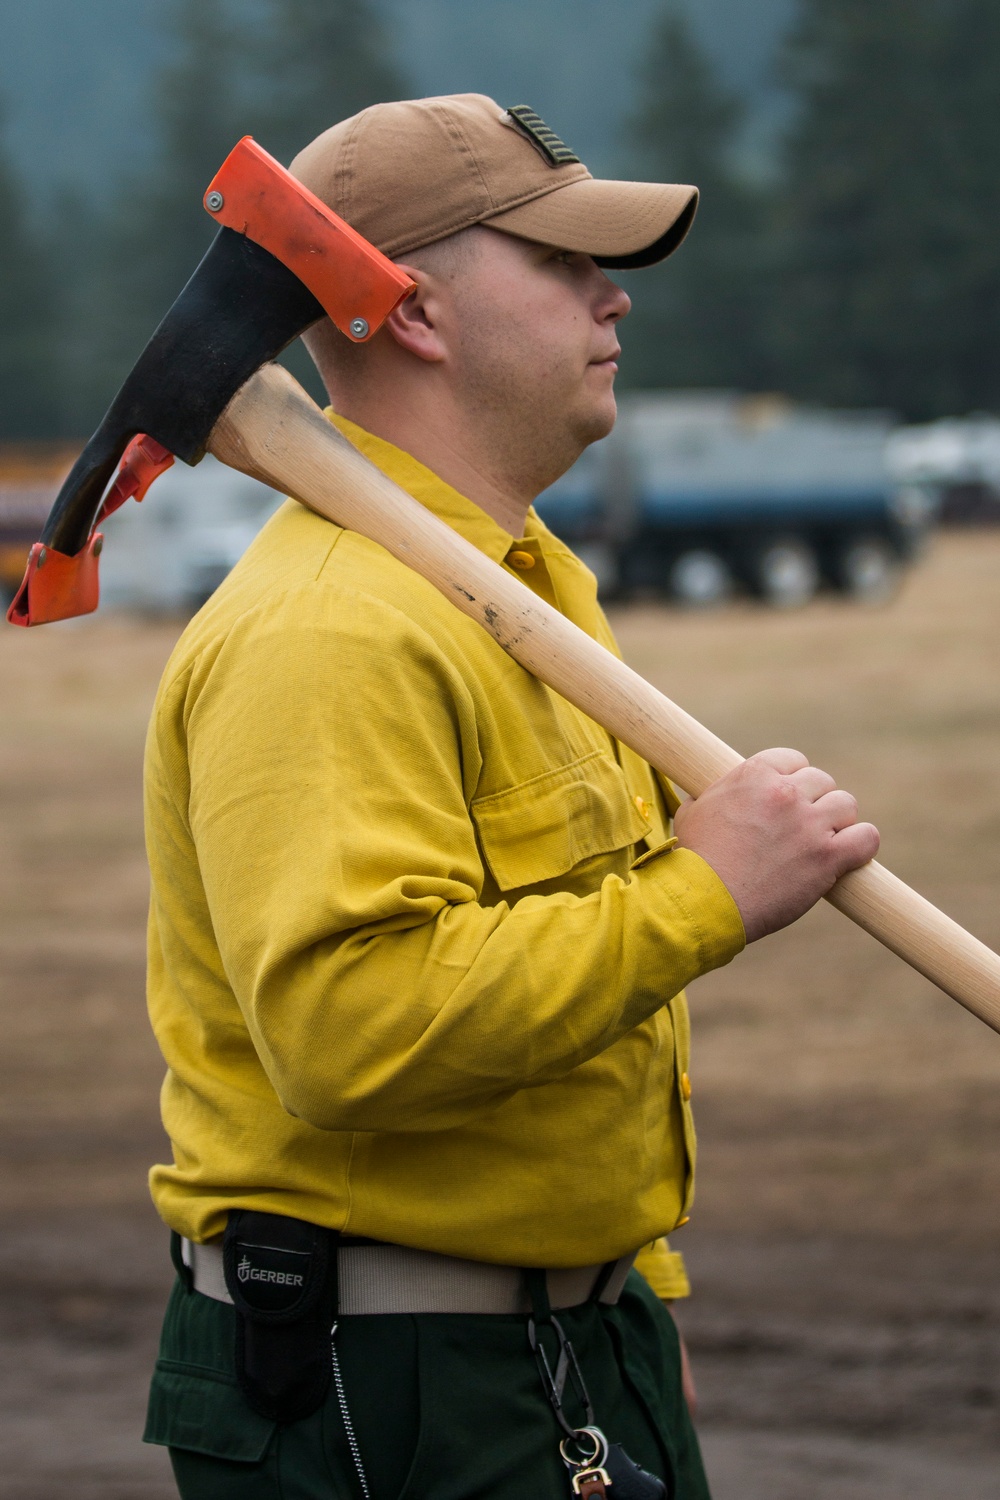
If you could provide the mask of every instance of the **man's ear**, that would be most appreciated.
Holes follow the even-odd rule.
[[[397,261],[398,268],[416,282],[416,289],[387,318],[384,327],[399,346],[416,357],[428,362],[442,362],[446,356],[446,349],[441,334],[441,315],[443,310],[439,282],[425,270]]]

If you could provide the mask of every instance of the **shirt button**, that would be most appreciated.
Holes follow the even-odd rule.
[[[690,1100],[692,1093],[692,1088],[689,1076],[685,1071],[681,1076],[680,1081],[680,1089],[683,1099],[686,1101]]]
[[[648,821],[650,814],[650,804],[639,793],[633,799],[634,803],[642,818]]]
[[[532,569],[535,565],[535,558],[528,552],[521,550],[516,550],[509,553],[507,557],[508,564],[517,569],[526,571]]]

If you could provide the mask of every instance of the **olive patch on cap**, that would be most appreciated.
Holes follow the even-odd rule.
[[[545,123],[536,112],[526,105],[520,105],[507,108],[507,112],[512,122],[524,133],[549,161],[552,166],[571,164],[578,164],[580,160]]]

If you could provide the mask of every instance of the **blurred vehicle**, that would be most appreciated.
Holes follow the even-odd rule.
[[[916,556],[938,509],[936,489],[919,481],[896,481],[886,463],[886,445],[894,424],[885,413],[823,411],[796,407],[781,399],[712,392],[634,394],[623,397],[615,433],[585,452],[576,465],[537,500],[538,513],[594,569],[604,596],[628,597],[638,591],[666,592],[682,604],[711,605],[742,588],[778,607],[800,606],[825,586],[873,603],[891,595],[903,565]]]
[[[939,497],[942,524],[959,525],[1000,524],[1000,420],[987,414],[960,419],[947,419],[898,429],[889,440],[887,455],[890,471],[899,483],[920,485],[931,488]]]
[[[157,479],[142,504],[128,502],[103,525],[106,541],[101,560],[102,605],[136,608],[151,612],[192,612],[202,605],[230,571],[283,497],[273,490],[207,455],[194,469],[178,462]]]
[[[63,477],[76,456],[76,450],[60,444],[42,444],[9,445],[0,449],[0,604],[5,611],[21,582],[30,546],[38,537]]]
[[[101,559],[101,605],[133,608],[154,613],[185,613],[198,608],[222,581],[283,497],[271,489],[207,456],[193,469],[178,463],[161,476],[141,505],[129,501],[101,526],[107,540]],[[0,589],[5,609],[20,584],[30,544],[38,538],[62,480],[77,452],[55,449],[0,451]]]
[[[781,608],[803,604],[825,585],[871,603],[890,596],[904,564],[915,557],[938,510],[945,439],[958,422],[894,431],[883,413],[844,413],[798,408],[776,398],[745,398],[724,392],[625,395],[614,434],[588,449],[570,471],[537,500],[539,514],[593,567],[605,598],[660,591],[685,604],[711,605],[742,588]],[[204,602],[230,570],[282,497],[209,456],[193,469],[178,463],[159,478],[141,506],[130,502],[106,521],[102,569],[102,604],[160,612],[190,612]],[[50,448],[0,450],[0,591],[7,603],[20,583],[28,548],[38,536],[74,451]]]

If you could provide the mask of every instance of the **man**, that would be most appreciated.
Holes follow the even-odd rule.
[[[147,1438],[168,1445],[185,1500],[321,1495],[502,1500],[586,1493],[613,1493],[704,1497],[708,1492],[681,1387],[677,1333],[659,1298],[677,1288],[677,1270],[661,1237],[687,1217],[693,1162],[683,985],[808,909],[844,871],[872,858],[879,838],[830,778],[790,750],[766,751],[684,807],[637,757],[529,675],[427,583],[374,545],[287,502],[181,639],[161,684],[147,752],[151,1018],[169,1066],[162,1103],[175,1161],[152,1171],[153,1198],[174,1233],[178,1271],[151,1396]],[[307,336],[342,431],[396,482],[613,650],[591,576],[530,511],[531,500],[613,425],[618,323],[630,304],[601,267],[650,264],[671,252],[687,232],[697,194],[686,186],[597,183],[536,116],[474,95],[377,106],[321,135],[292,165],[303,182],[409,271],[417,288],[368,346],[352,346],[324,322]]]

